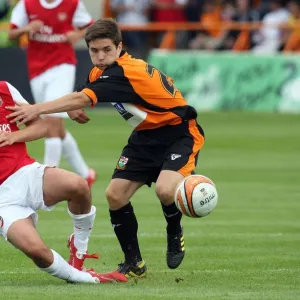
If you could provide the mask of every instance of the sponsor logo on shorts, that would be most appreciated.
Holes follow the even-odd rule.
[[[1,229],[4,225],[4,221],[2,217],[0,217],[0,227]]]
[[[124,170],[126,167],[127,162],[128,164],[128,158],[124,156],[121,156],[117,165],[116,168],[120,170]]]

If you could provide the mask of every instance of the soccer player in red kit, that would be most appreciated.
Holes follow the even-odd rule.
[[[77,41],[83,37],[86,28],[93,22],[84,5],[80,0],[20,0],[13,10],[10,22],[11,28],[9,34],[9,38],[13,40],[19,38],[22,34],[27,33],[29,41],[27,52],[27,61],[30,84],[33,96],[36,103],[43,101],[50,101],[73,91],[75,76],[75,72],[76,58],[73,46]],[[68,116],[65,112],[44,117],[47,124],[47,130],[45,142],[45,148],[44,163],[48,165],[58,166],[62,155],[63,155],[70,164],[75,172],[85,178],[91,187],[96,178],[96,174],[94,170],[89,168],[83,158],[79,150],[75,139],[64,127],[64,122],[63,118]]]
[[[90,190],[86,181],[78,175],[61,169],[40,164],[28,155],[25,142],[38,139],[45,135],[46,127],[42,119],[37,118],[26,124],[26,128],[20,130],[16,124],[10,124],[6,117],[10,112],[4,107],[14,106],[15,102],[27,104],[27,102],[15,88],[7,82],[0,80],[0,234],[14,246],[28,256],[42,270],[56,277],[70,282],[95,283],[111,281],[110,278],[90,270],[82,269],[85,258],[95,258],[95,256],[87,254],[87,248],[90,234],[95,218],[96,208],[91,205]],[[68,212],[73,219],[74,231],[69,240],[70,257],[68,263],[55,251],[48,248],[39,235],[35,227],[38,219],[37,210],[51,211],[55,205],[66,198],[68,202]],[[126,277],[122,276],[118,281],[127,281]]]

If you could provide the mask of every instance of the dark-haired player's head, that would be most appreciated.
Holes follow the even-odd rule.
[[[100,69],[104,69],[108,66],[114,63],[119,56],[122,49],[122,35],[120,29],[117,24],[113,19],[109,18],[104,18],[96,21],[91,25],[89,26],[85,35],[85,40],[88,47],[90,56],[93,64]]]

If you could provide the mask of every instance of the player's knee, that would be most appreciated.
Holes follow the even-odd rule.
[[[90,192],[90,190],[87,181],[83,178],[79,176],[75,176],[77,177],[73,179],[70,187],[73,197],[78,197],[81,199],[89,198]]]
[[[124,198],[124,193],[121,193],[123,192],[112,187],[108,187],[106,191],[106,197],[109,204],[109,207],[112,209],[118,209],[122,207],[127,204],[127,200],[125,196]]]
[[[162,203],[168,203],[173,201],[174,197],[174,189],[170,186],[166,185],[162,185],[158,184],[156,187],[156,191],[155,189],[158,198],[159,198]]]

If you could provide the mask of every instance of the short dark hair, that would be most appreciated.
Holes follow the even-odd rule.
[[[111,18],[103,18],[96,21],[87,28],[87,31],[85,35],[85,40],[88,47],[90,42],[97,39],[111,39],[115,46],[118,46],[121,41],[122,43],[122,36],[121,31],[117,24],[115,20]]]

